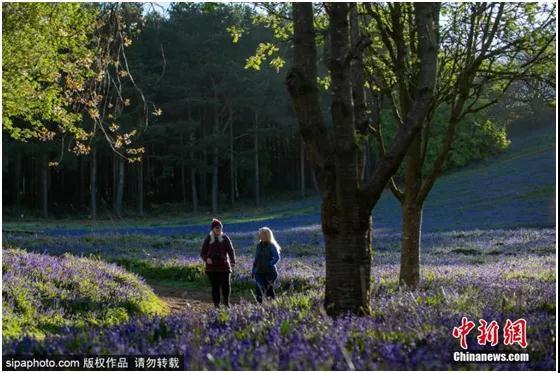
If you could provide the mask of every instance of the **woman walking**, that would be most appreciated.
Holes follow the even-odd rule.
[[[258,302],[262,304],[263,294],[272,299],[275,299],[274,286],[278,276],[276,265],[280,258],[280,251],[281,249],[275,239],[272,231],[267,227],[263,227],[259,229],[259,239],[260,241],[257,245],[252,272],[252,276],[256,281],[256,297]]]
[[[224,234],[222,230],[223,226],[221,222],[217,219],[213,219],[211,225],[211,230],[208,236],[204,240],[201,251],[201,257],[205,264],[205,270],[211,284],[212,292],[212,296],[215,307],[219,307],[220,303],[220,294],[221,292],[223,305],[229,308],[230,285],[232,268],[235,264],[235,252],[231,241],[228,236]]]

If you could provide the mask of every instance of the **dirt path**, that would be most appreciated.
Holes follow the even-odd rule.
[[[152,284],[150,284],[155,294],[167,303],[172,313],[182,313],[186,312],[195,313],[203,313],[214,308],[210,292],[210,288],[206,289],[188,289],[188,290]],[[237,304],[241,301],[241,297],[233,291],[230,297],[230,304],[233,305]]]
[[[172,313],[181,313],[185,312],[202,313],[207,311],[213,308],[213,306],[209,291],[193,290],[185,290],[171,287],[167,287],[156,285],[151,285],[155,294],[159,296],[163,301],[167,303]]]

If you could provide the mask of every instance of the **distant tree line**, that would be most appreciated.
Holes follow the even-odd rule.
[[[18,215],[40,211],[43,216],[80,215],[141,215],[159,209],[169,211],[169,204],[174,204],[177,211],[220,210],[248,200],[259,206],[264,198],[287,194],[304,197],[319,188],[308,161],[293,109],[284,82],[283,64],[291,59],[291,8],[284,3],[259,9],[248,5],[173,4],[165,17],[138,4],[88,4],[4,4],[3,174],[3,205]],[[399,126],[396,105],[404,105],[405,99],[390,93],[407,91],[406,85],[400,91],[386,82],[395,81],[395,72],[411,75],[413,66],[399,65],[383,49],[383,22],[386,8],[368,7],[361,8],[360,21],[377,19],[380,29],[363,28],[361,37],[371,37],[378,52],[364,55],[368,106],[367,123],[383,123],[382,136],[364,137],[362,177],[367,178],[382,154],[383,145],[393,139]],[[458,126],[453,152],[441,168],[457,167],[497,152],[507,146],[504,118],[516,118],[529,107],[534,112],[547,113],[545,102],[552,100],[550,84],[543,84],[542,76],[514,82],[515,92],[489,110],[483,110],[464,119],[474,124]],[[441,149],[450,107],[443,101],[431,114],[431,139],[423,166],[427,173]],[[329,68],[329,35],[322,29],[317,62],[320,106],[328,108],[331,79]],[[23,22],[44,36],[38,41],[15,26]],[[411,15],[409,6],[393,8],[393,22]],[[390,183],[394,190],[406,180],[404,164]],[[410,50],[410,39],[397,39],[388,43],[401,43],[400,51]],[[38,15],[49,16],[49,28],[38,21]],[[326,27],[326,15],[318,15],[319,27]],[[56,39],[64,46],[53,50]],[[493,96],[487,88],[484,99]]]
[[[298,196],[305,196],[307,190],[314,188],[312,173],[306,165],[305,155],[283,79],[274,66],[264,66],[258,73],[244,68],[250,55],[272,37],[270,30],[262,26],[253,26],[254,9],[247,6],[180,4],[172,5],[166,18],[155,12],[136,15],[133,21],[139,24],[142,31],[131,37],[126,48],[126,69],[109,79],[109,85],[131,73],[132,81],[123,81],[119,91],[108,93],[123,96],[120,112],[107,114],[103,119],[107,134],[119,131],[133,135],[118,141],[107,141],[104,131],[97,131],[89,140],[90,151],[80,155],[68,150],[68,137],[54,136],[49,142],[34,138],[22,143],[10,136],[9,131],[3,131],[4,167],[4,206],[13,205],[18,212],[41,209],[43,216],[79,213],[85,213],[94,218],[100,213],[121,216],[125,208],[128,214],[143,214],[162,204],[177,203],[181,212],[197,211],[202,208],[216,211],[233,205],[240,200],[252,200],[258,205],[264,197],[289,191]],[[244,25],[244,36],[234,41],[227,27],[232,24]],[[144,113],[145,101],[154,103],[151,122],[146,124]],[[137,157],[123,151],[128,140],[140,151]],[[83,116],[83,122],[92,122],[91,117]]]

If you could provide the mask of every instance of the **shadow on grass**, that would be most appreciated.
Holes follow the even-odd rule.
[[[111,261],[144,278],[149,285],[158,286],[180,290],[188,290],[194,292],[202,290],[207,291],[210,287],[210,283],[204,269],[203,264],[167,264],[163,265],[154,261],[138,259],[124,258],[116,258]],[[277,288],[277,292],[284,294],[293,294],[306,292],[319,287],[323,286],[323,282],[316,279],[311,280],[306,278],[280,278]],[[242,298],[249,299],[254,299],[255,283],[251,278],[244,277],[234,279],[231,284],[232,291]]]

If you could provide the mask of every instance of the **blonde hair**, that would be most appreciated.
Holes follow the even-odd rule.
[[[268,242],[269,242],[275,246],[277,249],[279,253],[281,249],[281,247],[280,246],[275,239],[274,235],[271,229],[267,227],[261,227],[259,230],[259,234],[262,233],[264,233]]]

